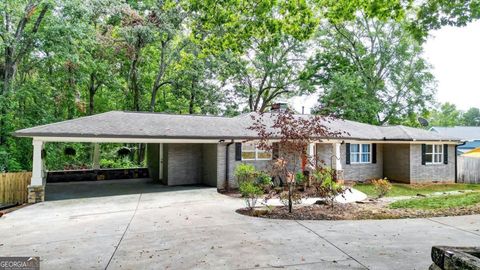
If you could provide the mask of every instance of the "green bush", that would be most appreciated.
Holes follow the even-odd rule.
[[[246,204],[248,208],[253,209],[255,206],[258,199],[263,193],[263,191],[261,187],[260,187],[255,183],[248,181],[243,181],[245,182],[241,182],[239,186],[239,190],[242,196],[245,200]]]
[[[20,163],[8,153],[2,149],[0,149],[0,172],[14,172],[21,171],[22,167]]]
[[[298,171],[295,175],[295,180],[297,185],[303,185],[303,184],[305,181],[305,176],[302,171]]]
[[[375,192],[378,197],[379,198],[383,197],[388,194],[392,187],[392,184],[386,179],[388,178],[383,178],[385,179],[380,179],[372,180],[372,183],[374,187]]]
[[[243,182],[254,182],[256,177],[256,171],[255,167],[251,164],[242,163],[238,165],[237,165],[234,172],[234,175],[238,183],[240,184]]]
[[[123,158],[121,159],[101,159],[100,162],[100,167],[103,168],[132,168],[137,167],[137,163],[133,162],[127,158]]]
[[[313,185],[315,189],[315,195],[325,199],[333,208],[334,204],[334,198],[340,195],[343,196],[348,189],[344,187],[339,183],[335,182],[334,178],[335,170],[328,167],[320,168],[313,172]]]
[[[272,182],[271,177],[268,173],[261,171],[257,173],[256,178],[256,182],[260,185],[272,185]]]

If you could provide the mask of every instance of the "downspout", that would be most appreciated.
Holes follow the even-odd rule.
[[[457,150],[458,146],[462,146],[466,144],[466,141],[460,144],[456,144],[455,147],[455,183],[458,183],[458,159]]]
[[[230,140],[232,141],[226,144],[226,158],[225,175],[225,188],[228,193],[229,191],[229,172],[229,146],[233,144],[234,144],[234,140]]]

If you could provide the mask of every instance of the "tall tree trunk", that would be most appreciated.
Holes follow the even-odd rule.
[[[6,101],[12,85],[16,71],[17,66],[23,59],[31,49],[33,43],[31,39],[25,37],[25,29],[39,3],[34,3],[33,1],[29,1],[25,7],[23,16],[19,21],[15,30],[15,33],[13,37],[13,45],[6,46],[4,50],[4,69],[2,90],[0,93],[0,104],[1,108],[0,113],[0,145],[3,145],[6,141],[6,123],[5,119],[7,115],[8,108],[6,107],[9,105]],[[49,4],[44,4],[33,26],[30,31],[31,35],[36,34],[45,15],[49,8]],[[12,28],[10,17],[7,6],[8,2],[5,2],[5,9],[3,22],[5,29],[5,35],[8,35]],[[23,46],[16,47],[23,42]]]
[[[89,92],[89,108],[88,113],[89,115],[93,115],[95,111],[95,107],[94,98],[98,90],[101,86],[104,83],[95,78],[97,77],[93,71],[90,75]]]
[[[76,96],[75,98],[76,90],[76,85],[74,75],[74,70],[73,63],[69,62],[67,69],[68,75],[68,90],[67,88],[68,98],[67,119],[72,119],[74,116],[75,112]]]
[[[135,47],[135,51],[130,70],[129,74],[130,84],[130,88],[133,93],[133,110],[136,111],[140,111],[140,89],[138,83],[138,68],[137,66],[139,61],[141,48],[139,44],[138,43]],[[139,165],[143,162],[144,158],[144,153],[145,145],[143,144],[138,144],[137,153],[137,161]]]
[[[140,107],[139,102],[140,96],[138,83],[137,70],[137,63],[138,59],[136,57],[132,63],[131,83],[132,93],[133,91],[133,107],[134,111],[140,111]]]
[[[155,108],[156,101],[156,97],[158,90],[162,84],[161,82],[164,76],[165,72],[166,64],[165,60],[166,46],[167,43],[164,40],[161,44],[161,53],[159,67],[156,78],[154,84],[152,88],[151,94],[150,111],[153,112]]]
[[[189,105],[189,114],[193,114],[194,112],[195,94],[195,79],[192,79],[191,86],[190,96]]]

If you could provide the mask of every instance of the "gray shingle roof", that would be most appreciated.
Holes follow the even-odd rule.
[[[480,140],[480,127],[464,126],[456,126],[454,127],[432,127],[431,130],[436,132],[444,136],[455,137],[462,139],[467,141]]]
[[[14,133],[15,136],[24,137],[87,137],[110,138],[142,138],[215,139],[249,139],[257,137],[256,132],[248,129],[252,122],[251,114],[246,114],[235,117],[201,116],[191,115],[181,115],[157,113],[131,112],[112,111],[105,113],[19,130]],[[402,140],[411,141],[415,140],[424,141],[447,141],[451,140],[455,141],[458,139],[419,129],[401,126],[394,126],[382,127],[344,120],[335,119],[325,123],[333,131],[344,132],[339,138],[365,140]],[[307,115],[298,115],[298,117],[310,117]]]

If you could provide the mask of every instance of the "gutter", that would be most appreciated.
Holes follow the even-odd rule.
[[[233,144],[234,144],[234,140],[230,140],[232,141],[226,144],[226,157],[225,174],[225,188],[228,193],[230,191],[229,182],[229,146]]]
[[[466,144],[467,142],[468,141],[464,141],[463,143],[455,145],[455,183],[458,183],[458,163],[457,165],[458,159],[457,150],[458,146],[462,146]]]

